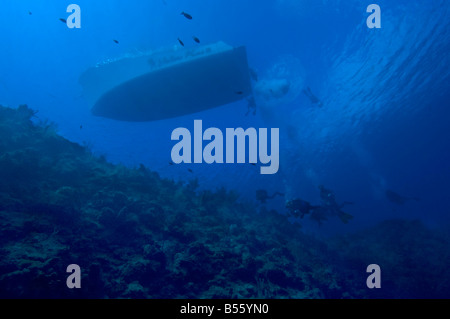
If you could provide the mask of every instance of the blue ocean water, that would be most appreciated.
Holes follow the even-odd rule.
[[[236,190],[240,197],[260,207],[254,193],[259,189],[285,194],[266,201],[266,206],[285,215],[285,201],[300,198],[316,206],[321,204],[319,184],[332,190],[339,202],[353,202],[344,209],[355,218],[345,224],[338,219],[331,219],[320,225],[309,219],[302,220],[302,231],[323,238],[365,229],[390,219],[419,220],[431,228],[449,225],[450,159],[449,103],[450,99],[450,3],[444,0],[420,1],[376,1],[381,9],[381,29],[369,29],[366,24],[368,5],[375,1],[334,0],[312,1],[283,0],[265,1],[242,0],[214,1],[189,0],[75,1],[81,8],[81,29],[70,29],[58,19],[68,17],[66,7],[71,3],[62,1],[3,0],[0,7],[0,104],[16,108],[23,103],[38,111],[37,117],[56,123],[58,133],[69,140],[87,146],[94,154],[103,156],[110,162],[133,168],[142,164],[166,178],[182,181],[197,178],[200,190],[214,190],[223,187]],[[257,106],[256,115],[246,115],[248,103],[244,100],[199,113],[161,121],[140,123],[124,122],[93,116],[78,80],[85,70],[106,60],[177,45],[180,37],[188,48],[196,46],[191,36],[197,36],[204,44],[223,41],[231,46],[246,46],[249,65],[259,77],[254,89]],[[193,128],[194,119],[202,119],[204,127],[233,128],[239,127],[280,128],[280,169],[276,175],[261,175],[258,168],[248,164],[187,164],[171,165],[171,132],[178,127]],[[268,101],[257,87],[258,83],[269,83],[276,77],[290,82],[289,93],[278,99]],[[385,196],[388,189],[408,198],[420,198],[399,205]],[[320,99],[322,106],[313,103],[303,92],[308,87]],[[184,10],[194,17],[190,21],[179,14]]]

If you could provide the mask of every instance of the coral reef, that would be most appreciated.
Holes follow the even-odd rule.
[[[355,234],[339,237],[329,247],[339,252],[342,265],[341,269],[345,271],[348,282],[355,283],[364,281],[366,277],[360,270],[375,262],[379,265],[382,271],[382,289],[375,289],[368,291],[363,287],[358,289],[364,289],[366,297],[375,298],[450,298],[450,276],[448,270],[450,263],[450,243],[447,230],[430,230],[417,220],[387,220],[374,227]],[[359,288],[355,286],[353,291]]]
[[[85,148],[60,137],[49,123],[33,124],[34,112],[25,105],[15,109],[0,107],[0,256],[0,298],[328,298],[421,297],[449,295],[449,276],[444,273],[449,262],[449,238],[435,234],[419,223],[397,221],[383,224],[367,232],[346,236],[325,242],[304,234],[284,216],[239,199],[238,194],[222,189],[215,191],[199,191],[195,180],[185,183],[163,179],[143,165],[135,169],[110,164],[103,158],[95,157]],[[385,274],[382,292],[375,292],[365,288],[365,266],[378,260]],[[82,289],[68,289],[66,285],[66,266],[78,263],[82,272]]]

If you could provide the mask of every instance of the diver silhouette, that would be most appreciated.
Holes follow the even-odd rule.
[[[346,205],[351,205],[355,203],[351,202],[344,202],[340,205],[336,202],[335,195],[331,190],[327,189],[322,185],[319,185],[318,187],[320,191],[320,197],[322,201],[323,205],[321,207],[327,211],[331,215],[335,215],[339,217],[342,222],[346,223],[354,217],[349,214],[342,211],[341,209]]]
[[[316,221],[320,225],[322,225],[322,222],[332,216],[337,216],[343,223],[347,223],[354,217],[347,213],[342,211],[342,208],[346,205],[355,204],[352,202],[345,202],[339,205],[336,201],[334,193],[323,186],[319,184],[320,196],[322,202],[321,205],[312,205],[308,202],[299,198],[287,201],[286,205],[288,216],[298,218],[302,218],[308,214],[312,220]]]
[[[309,87],[305,88],[307,89],[303,89],[303,93],[309,98],[312,104],[316,104],[320,107],[324,106],[323,105],[322,101],[314,95]]]

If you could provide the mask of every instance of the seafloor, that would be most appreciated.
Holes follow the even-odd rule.
[[[282,214],[259,208],[252,203],[240,200],[237,194],[223,189],[216,191],[198,191],[196,182],[178,183],[162,178],[144,166],[134,169],[108,163],[104,158],[95,156],[86,148],[71,142],[58,135],[53,125],[35,119],[34,112],[25,106],[14,109],[0,107],[0,298],[446,298],[450,297],[450,236],[447,232],[428,229],[420,221],[390,220],[361,232],[323,240],[302,233],[301,228],[289,222]],[[381,289],[369,289],[366,285],[366,266],[375,262],[381,266]],[[81,289],[69,289],[66,285],[68,264],[79,264],[82,274]]]

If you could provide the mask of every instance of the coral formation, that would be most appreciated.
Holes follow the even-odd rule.
[[[284,216],[239,199],[238,194],[222,189],[215,191],[199,191],[195,180],[185,184],[161,178],[143,165],[135,169],[114,165],[94,156],[85,148],[59,136],[52,125],[32,123],[34,112],[24,105],[15,110],[0,106],[0,234],[2,245],[0,249],[0,298],[335,298],[412,297],[449,296],[450,281],[445,269],[449,263],[449,238],[435,234],[419,223],[402,221],[388,222],[368,231],[327,241],[319,240],[304,234]],[[365,288],[365,266],[377,260],[383,269],[385,290],[375,292]],[[66,288],[66,266],[77,263],[82,270],[82,289]]]

